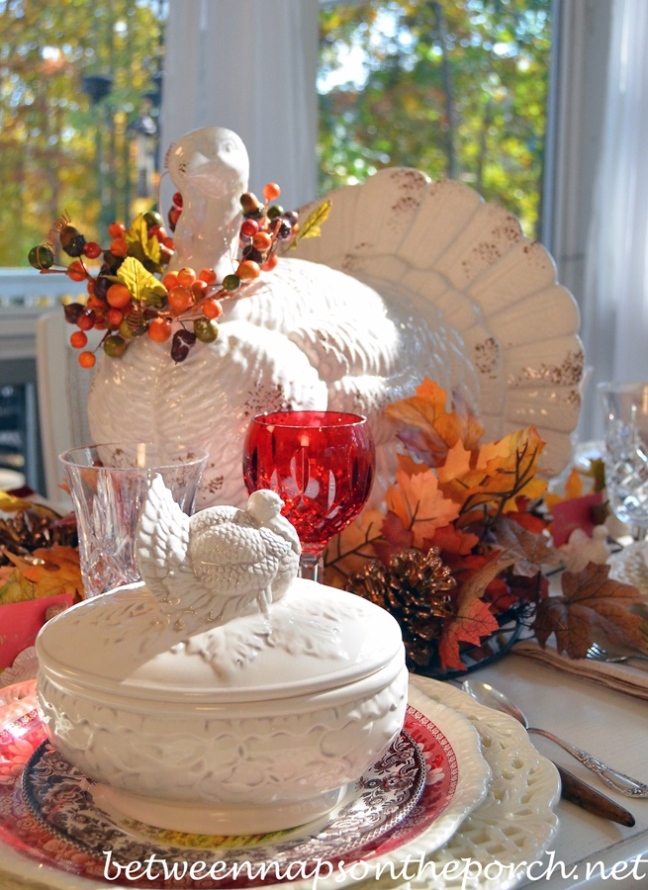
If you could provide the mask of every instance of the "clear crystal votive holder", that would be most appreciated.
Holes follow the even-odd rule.
[[[195,499],[208,455],[202,448],[154,443],[126,443],[91,444],[69,450],[58,456],[64,467],[77,520],[81,573],[86,597],[93,597],[117,587],[138,582],[141,578],[137,564],[135,542],[139,518],[149,485],[154,476],[160,475],[181,509],[189,515],[193,512]]]

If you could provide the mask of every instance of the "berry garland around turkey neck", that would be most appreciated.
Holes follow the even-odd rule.
[[[222,312],[222,299],[245,295],[246,288],[264,272],[273,270],[277,264],[280,250],[296,244],[301,238],[316,237],[330,210],[330,201],[321,202],[300,227],[298,213],[274,204],[281,191],[276,183],[264,185],[262,203],[251,191],[241,195],[242,219],[239,238],[239,256],[232,271],[219,282],[213,269],[196,270],[186,267],[173,272],[165,271],[174,251],[173,240],[156,210],[138,215],[128,228],[118,221],[107,228],[111,241],[107,248],[86,239],[65,214],[56,221],[45,242],[31,249],[28,258],[33,267],[46,274],[65,274],[74,281],[87,281],[87,298],[64,306],[66,320],[77,328],[70,336],[70,344],[79,351],[78,361],[82,367],[92,368],[96,361],[95,352],[87,349],[87,331],[93,328],[105,332],[98,347],[112,358],[120,358],[134,339],[145,334],[160,344],[171,339],[170,357],[176,362],[183,362],[196,342],[211,343],[218,337],[218,318]],[[173,233],[182,211],[182,195],[177,191],[168,214],[169,227]],[[55,262],[56,241],[72,261],[66,266]],[[101,261],[100,269],[93,274],[87,262]]]

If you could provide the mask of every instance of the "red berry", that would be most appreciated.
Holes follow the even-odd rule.
[[[206,318],[213,319],[218,318],[222,313],[223,309],[221,304],[216,298],[212,298],[205,301],[201,306],[203,314]]]
[[[181,214],[181,208],[174,206],[169,209],[167,216],[168,221],[170,228],[174,232]]]
[[[127,305],[132,299],[129,289],[123,283],[113,283],[108,289],[106,295],[106,299],[109,305],[114,308],[121,309]]]
[[[109,236],[113,239],[120,238],[125,234],[126,228],[124,224],[119,222],[111,223],[108,228],[108,232]]]
[[[81,261],[75,260],[67,267],[67,275],[74,281],[83,281],[87,276],[86,270]]]
[[[242,280],[251,280],[259,277],[260,272],[260,268],[259,264],[252,260],[244,260],[239,265],[235,274]]]
[[[178,279],[176,273],[172,272],[167,272],[162,279],[162,283],[167,290],[168,291],[177,286],[178,286]]]
[[[274,253],[269,255],[263,263],[262,262],[261,269],[264,271],[271,271],[277,266],[278,262],[278,257],[276,253]]]
[[[111,242],[109,250],[112,254],[117,257],[126,257],[128,254],[128,244],[124,238],[116,238]]]
[[[208,284],[202,279],[198,278],[192,283],[191,287],[191,291],[196,301],[200,300],[205,296],[208,286]]]
[[[80,353],[78,357],[78,362],[80,366],[87,369],[91,368],[95,365],[96,361],[96,357],[91,351],[85,351]]]
[[[173,194],[172,199],[172,204],[181,209],[183,206],[183,198],[181,193],[178,191]]]
[[[92,309],[88,309],[81,314],[77,320],[77,326],[83,331],[89,330],[95,326],[96,317],[94,312]]]
[[[110,327],[118,328],[120,325],[124,317],[124,313],[120,309],[112,308],[108,310],[105,316],[107,322]]]
[[[259,225],[257,221],[253,219],[245,219],[241,225],[240,232],[242,236],[251,238],[257,234],[259,230]]]
[[[189,267],[184,267],[176,272],[178,284],[184,287],[191,287],[197,276],[193,268]]]
[[[178,315],[186,310],[192,301],[192,293],[188,288],[181,285],[178,285],[170,290],[167,297],[169,309],[175,314]]]
[[[279,185],[275,183],[267,183],[263,188],[263,196],[267,201],[276,200],[281,193],[281,189]]]
[[[95,259],[99,257],[102,253],[102,249],[100,245],[96,242],[86,242],[84,246],[83,251],[84,255],[90,259]]]
[[[72,333],[70,337],[70,344],[75,348],[82,348],[86,346],[88,341],[87,335],[81,330],[79,330]]]
[[[252,238],[252,244],[254,248],[260,251],[265,251],[271,246],[272,242],[272,237],[266,232],[259,232]]]
[[[168,319],[160,318],[159,317],[152,320],[147,328],[147,332],[150,338],[156,342],[162,343],[170,338],[172,330],[171,322]]]

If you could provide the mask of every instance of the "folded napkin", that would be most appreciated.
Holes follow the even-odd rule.
[[[648,701],[648,663],[644,663],[644,667],[636,667],[631,663],[618,664],[602,662],[591,659],[573,659],[559,654],[555,648],[548,646],[544,650],[533,640],[518,642],[511,650],[513,654],[531,658],[566,672],[590,679],[608,687]]]

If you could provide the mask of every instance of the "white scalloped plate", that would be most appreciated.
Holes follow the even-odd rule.
[[[547,476],[557,475],[570,461],[572,450],[571,435],[578,421],[583,360],[578,307],[571,293],[557,283],[554,261],[543,246],[525,237],[517,219],[506,210],[485,202],[478,193],[457,181],[433,182],[422,172],[407,168],[385,168],[360,185],[339,188],[329,195],[332,201],[331,213],[318,238],[303,239],[290,255],[331,266],[370,284],[388,302],[405,305],[428,315],[433,307],[460,337],[479,380],[479,408],[488,438],[495,439],[532,423],[546,443],[540,470]],[[304,219],[314,204],[301,210]]]

